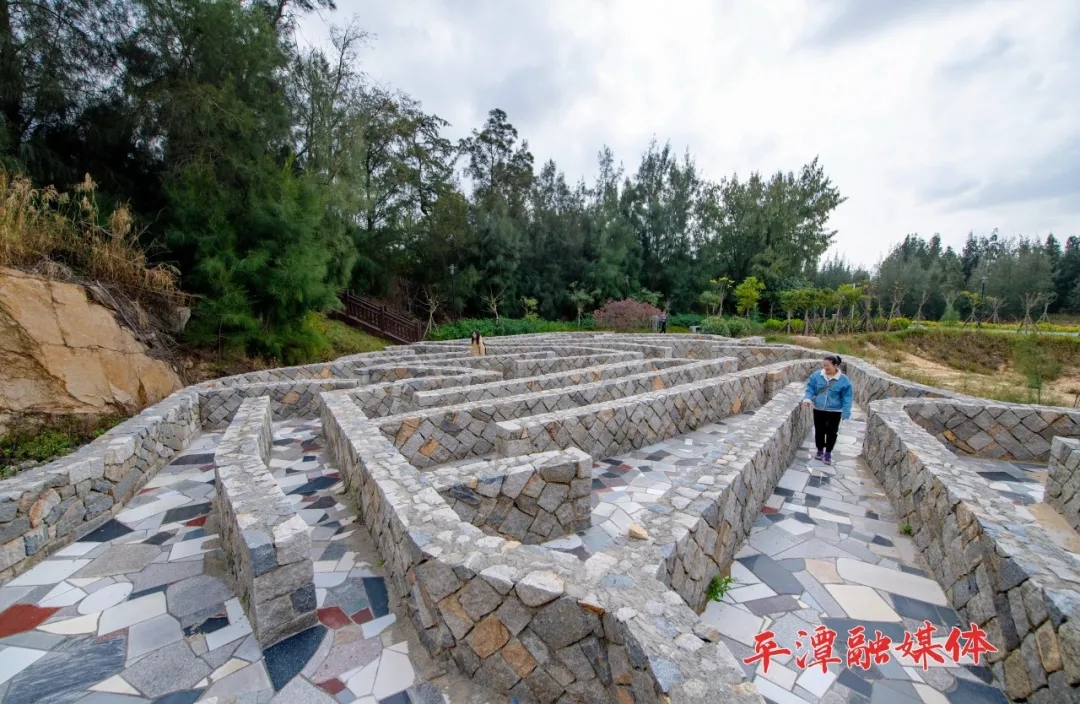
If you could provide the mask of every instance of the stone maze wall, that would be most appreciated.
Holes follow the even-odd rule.
[[[415,469],[342,392],[324,394],[323,426],[330,450],[342,468],[350,493],[357,497],[361,515],[387,562],[390,587],[408,599],[410,614],[426,648],[437,658],[453,661],[461,671],[483,685],[524,701],[606,701],[617,698],[621,702],[762,702],[724,644],[708,642],[693,633],[697,615],[649,573],[661,559],[650,544],[652,567],[634,568],[629,561],[599,553],[582,564],[575,556],[489,535],[461,519],[435,488],[431,475]]]
[[[387,564],[390,589],[405,599],[409,615],[430,654],[494,690],[525,702],[762,702],[717,631],[697,617],[710,579],[725,571],[806,432],[811,414],[800,407],[801,383],[818,365],[821,351],[710,336],[573,333],[490,339],[487,357],[469,357],[465,341],[400,346],[320,364],[239,375],[182,390],[69,457],[0,483],[0,576],[11,575],[102,524],[202,430],[229,426],[217,452],[218,502],[225,546],[258,639],[266,645],[315,621],[309,536],[266,466],[270,419],[318,416],[347,490]],[[1080,571],[1043,528],[992,489],[952,451],[1013,460],[1051,460],[1046,499],[1080,528],[1080,443],[1076,442],[1078,415],[1057,409],[991,403],[897,379],[856,358],[844,361],[859,403],[869,406],[865,454],[931,571],[963,617],[982,626],[1003,650],[991,658],[993,672],[1014,701],[1054,702],[1080,699]],[[645,540],[622,536],[586,560],[535,544],[579,530],[590,521],[591,459],[617,455],[750,409],[761,409],[738,429],[729,449],[706,471],[682,475],[640,520]],[[495,456],[452,466],[438,466],[456,456],[473,457],[495,449]],[[467,453],[450,447],[467,433],[475,437]]]
[[[459,387],[416,392],[415,399],[417,409],[439,407],[519,395],[597,382],[645,372],[652,372],[684,364],[688,361],[681,359],[643,359],[603,365],[525,378],[464,385]]]
[[[433,486],[463,520],[489,533],[530,544],[538,544],[584,530],[591,524],[592,458],[575,447],[568,450],[438,469],[430,472]]]
[[[469,388],[473,385],[501,379],[501,375],[497,372],[462,369],[455,375],[418,377],[401,381],[357,387],[352,396],[367,417],[382,417],[404,413],[422,408],[419,398],[422,393],[443,389]]]
[[[1080,441],[1074,438],[1054,437],[1051,450],[1048,476],[1045,493],[1047,503],[1064,516],[1075,529],[1080,530]]]
[[[914,529],[913,539],[924,561],[965,623],[977,623],[1000,650],[989,655],[990,667],[1010,698],[1018,701],[1053,702],[1076,701],[1080,674],[1080,575],[1073,556],[1055,543],[1045,529],[988,486],[986,482],[916,421],[939,404],[948,410],[955,402],[896,398],[871,402],[864,445],[865,458],[887,493],[901,520]]]
[[[749,536],[751,529],[760,516],[761,507],[771,494],[812,426],[812,412],[801,405],[804,387],[803,383],[794,383],[782,390],[740,429],[731,454],[718,459],[714,468],[702,469],[678,477],[678,489],[662,498],[659,504],[666,509],[645,515],[645,529],[666,554],[662,570],[663,581],[682,597],[691,608],[699,611],[706,606],[708,585],[715,576],[728,573],[735,554]]]
[[[972,399],[973,403],[949,402],[935,402],[911,406],[908,410],[915,422],[954,452],[987,458],[1028,462],[1047,462],[1050,458],[1051,442],[1056,437],[1074,437],[1080,435],[1080,412],[1034,406],[995,404]]]
[[[496,423],[554,411],[572,409],[636,397],[647,392],[710,379],[732,367],[731,360],[708,360],[586,384],[414,412],[378,420],[379,427],[411,463],[421,468],[488,454],[495,449]]]
[[[179,453],[200,430],[197,393],[186,388],[114,428],[73,454],[42,467],[27,471],[0,482],[0,579],[25,570],[48,555],[103,524],[122,508],[124,503],[161,467]]]
[[[773,388],[797,379],[806,379],[815,364],[811,359],[779,363],[607,402],[496,423],[495,450],[500,457],[509,457],[577,447],[595,457],[613,456],[687,432],[706,424],[761,406],[767,401],[766,384]]]
[[[267,397],[245,399],[215,451],[215,472],[218,491],[215,500],[221,527],[222,545],[234,579],[237,592],[257,640],[265,647],[318,624],[317,607],[310,539],[305,522],[295,511],[268,468],[272,438],[270,405]]]

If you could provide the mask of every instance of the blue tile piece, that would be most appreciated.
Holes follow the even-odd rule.
[[[388,595],[384,579],[380,577],[365,577],[363,580],[364,585],[373,615],[378,618],[389,614],[388,599]]]
[[[154,704],[193,704],[205,690],[197,689],[194,690],[190,690],[172,693],[154,700]]]
[[[132,529],[126,526],[115,519],[111,519],[90,533],[80,538],[80,542],[107,542],[132,532]]]
[[[289,493],[293,495],[309,495],[330,487],[337,483],[338,479],[324,476],[320,476],[308,482],[297,487]]]
[[[229,625],[227,617],[211,617],[196,625],[184,628],[185,636],[189,637],[199,634],[207,634],[221,629]]]
[[[211,504],[207,502],[170,509],[166,512],[162,520],[162,526],[170,523],[190,520],[199,516],[210,513],[211,508]]]
[[[383,699],[378,700],[378,704],[411,704],[409,697],[408,697],[404,691]]]
[[[142,541],[145,544],[160,546],[166,542],[175,535],[175,532],[160,532],[149,538]]]
[[[742,564],[778,594],[801,595],[805,590],[801,583],[788,571],[783,568],[773,559],[765,555],[755,555],[738,560]]]
[[[1000,689],[990,686],[958,678],[955,689],[945,695],[949,702],[957,704],[1006,704],[1007,700]]]
[[[173,460],[169,465],[201,465],[214,463],[215,453],[197,453],[193,454],[184,455]]]
[[[128,595],[127,600],[129,601],[137,599],[154,593],[167,591],[166,590],[169,585],[167,582],[159,585],[135,592]]]
[[[124,668],[127,638],[122,635],[100,639],[93,636],[76,637],[62,643],[53,652],[34,663],[13,678],[4,701],[8,704],[57,704],[74,701],[77,693],[120,672]]]
[[[327,632],[326,628],[320,625],[290,637],[266,649],[263,654],[266,668],[275,691],[279,691],[302,670],[317,650]]]

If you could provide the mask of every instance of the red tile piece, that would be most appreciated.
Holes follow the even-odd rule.
[[[374,617],[370,608],[365,608],[360,610],[352,615],[352,620],[358,624],[362,624],[372,620]]]
[[[348,616],[338,607],[329,607],[316,610],[320,622],[331,629],[336,630],[350,624],[351,622]]]
[[[335,695],[345,689],[345,684],[335,678],[334,678],[318,684],[319,687],[331,695]]]
[[[58,611],[58,607],[45,608],[30,604],[16,604],[0,613],[0,639],[19,633],[32,630],[45,621]]]
[[[763,506],[760,513],[767,514],[774,514],[778,513],[778,509],[773,508],[768,506]]]
[[[197,527],[202,527],[205,523],[208,517],[207,515],[203,515],[187,521],[184,525],[188,526]]]

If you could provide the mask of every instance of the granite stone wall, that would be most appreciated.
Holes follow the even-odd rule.
[[[432,408],[506,397],[597,382],[645,372],[651,372],[685,364],[690,360],[678,359],[642,359],[536,376],[523,379],[519,378],[483,383],[477,383],[466,386],[425,391],[418,391],[415,395],[416,409]]]
[[[363,519],[386,562],[389,586],[408,599],[410,616],[431,656],[453,664],[473,680],[519,701],[564,702],[608,701],[652,703],[667,702],[763,702],[724,643],[710,642],[693,633],[696,616],[676,594],[628,560],[599,553],[583,563],[571,555],[490,535],[463,521],[433,486],[429,475],[411,466],[343,391],[324,394],[323,423],[329,448],[342,469],[349,492],[357,499]],[[647,543],[627,549],[649,551],[656,566],[660,549]]]
[[[538,544],[584,530],[591,524],[592,458],[576,449],[442,468],[430,472],[433,486],[463,520],[489,533],[530,544]]]
[[[967,465],[955,461],[955,455],[911,417],[936,400],[883,399],[871,403],[863,450],[868,464],[882,484],[902,523],[912,526],[914,542],[922,558],[965,623],[977,623],[1000,650],[987,656],[992,670],[1013,701],[1050,702],[1075,701],[1080,694],[1080,574],[1073,556],[1062,548],[1030,517],[1019,513]]]
[[[939,401],[908,406],[908,410],[915,422],[954,452],[993,459],[1027,462],[1049,462],[1051,443],[1055,437],[1075,437],[1080,435],[1080,412],[1057,408],[994,403],[972,398],[971,402]]]
[[[658,503],[661,509],[644,515],[644,527],[668,556],[660,568],[663,582],[681,596],[691,608],[700,611],[706,605],[708,585],[715,576],[728,573],[735,553],[748,538],[766,500],[771,494],[812,426],[812,412],[801,405],[804,384],[793,383],[781,391],[758,411],[752,419],[738,430],[731,449],[732,457],[717,458],[716,466],[698,469],[680,478],[679,486],[662,497]]]
[[[379,421],[379,427],[410,462],[421,468],[488,454],[494,449],[498,422],[547,413],[556,409],[571,409],[633,397],[652,391],[710,378],[731,368],[730,359],[704,361],[592,383],[485,401],[474,402],[385,418]]]
[[[48,555],[100,526],[123,508],[123,504],[160,468],[180,452],[199,431],[198,395],[190,389],[184,389],[117,426],[73,454],[41,467],[23,472],[0,482],[0,577],[7,577],[25,570]]]
[[[744,411],[758,408],[767,401],[766,388],[776,389],[797,380],[804,380],[815,366],[811,359],[779,363],[607,402],[496,423],[495,446],[497,456],[508,457],[576,447],[595,457],[609,457],[649,445]]]
[[[1074,438],[1054,437],[1052,443],[1045,494],[1045,501],[1063,516],[1075,529],[1080,530],[1080,440]]]
[[[270,402],[266,396],[244,400],[215,451],[215,473],[218,492],[214,500],[221,526],[222,543],[240,599],[257,640],[264,648],[318,623],[310,538],[305,524],[274,479],[268,467],[272,439]]]
[[[466,369],[457,374],[411,378],[396,382],[373,384],[356,388],[352,396],[367,417],[372,418],[396,415],[420,409],[422,405],[418,403],[418,396],[424,392],[432,393],[442,389],[457,390],[470,387],[476,384],[484,384],[501,379],[501,375],[496,372]]]

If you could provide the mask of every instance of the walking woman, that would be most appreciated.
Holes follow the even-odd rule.
[[[486,356],[486,351],[485,344],[478,330],[473,330],[471,334],[470,349],[470,356]]]
[[[828,354],[823,358],[822,369],[813,373],[807,383],[803,405],[812,406],[815,432],[816,453],[815,459],[831,465],[831,453],[835,445],[841,420],[850,417],[853,395],[853,385],[840,369],[841,357],[834,354]]]

